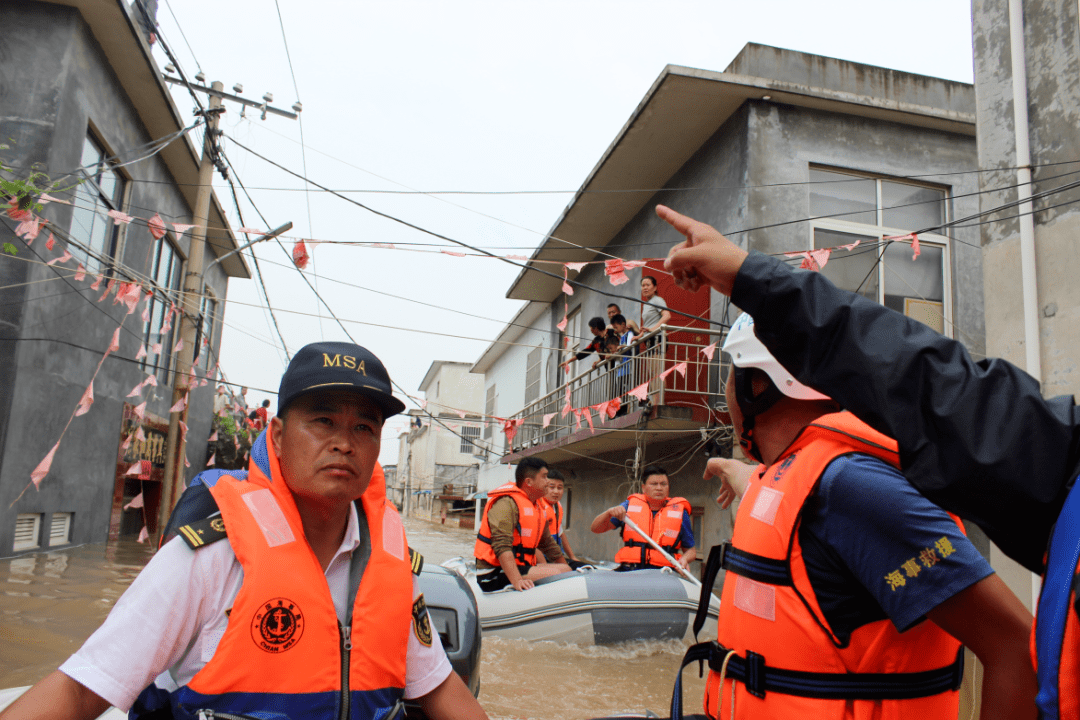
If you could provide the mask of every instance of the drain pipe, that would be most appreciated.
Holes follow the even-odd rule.
[[[1031,158],[1029,140],[1028,98],[1026,75],[1026,62],[1022,0],[1009,0],[1011,65],[1017,176],[1017,198],[1020,202],[1019,216],[1024,329],[1025,353],[1025,370],[1041,384],[1041,360],[1036,273],[1036,257],[1034,233],[1033,207],[1030,200],[1032,185]]]
[[[1026,51],[1024,33],[1023,0],[1009,0],[1010,43],[1017,178],[1017,198],[1019,202],[1019,217],[1025,353],[1025,370],[1041,384],[1041,355],[1039,326],[1033,208],[1030,198],[1032,193],[1032,177],[1029,135],[1028,98],[1026,71]],[[1041,589],[1041,577],[1031,573],[1031,608],[1033,612],[1037,605]]]

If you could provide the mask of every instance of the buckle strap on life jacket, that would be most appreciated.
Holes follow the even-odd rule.
[[[698,606],[693,625],[694,634],[696,639],[707,618],[712,591],[719,571],[723,569],[762,583],[780,586],[793,586],[793,581],[788,561],[761,556],[738,549],[728,541],[711,548],[705,567],[705,572],[700,591]]]
[[[525,556],[528,555],[534,555],[537,549],[533,548],[525,548],[523,545],[517,544],[512,546],[512,550],[515,555]],[[490,537],[477,533],[477,539],[482,542],[491,545],[493,540]]]
[[[692,645],[685,655],[677,677],[671,705],[671,720],[680,720],[682,712],[681,671],[690,662],[708,660],[710,669],[719,671],[727,658],[726,677],[742,682],[753,696],[764,698],[767,692],[819,699],[854,700],[897,700],[927,697],[959,689],[963,678],[964,658],[962,646],[958,651],[956,660],[950,665],[932,670],[908,673],[825,673],[788,670],[767,666],[763,656],[749,651],[745,659],[737,654],[729,656],[729,650],[714,642]]]

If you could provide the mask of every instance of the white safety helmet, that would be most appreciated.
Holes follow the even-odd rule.
[[[784,396],[805,401],[831,399],[799,382],[777,361],[754,333],[754,319],[749,315],[743,312],[730,329],[722,350],[731,356],[733,367],[727,382],[732,384],[742,421],[742,430],[739,442],[748,455],[759,462],[763,462],[761,451],[754,440],[754,430],[757,416],[769,410]],[[754,393],[751,373],[746,371],[753,368],[760,370],[772,380],[768,388],[756,395]]]
[[[731,327],[722,349],[731,356],[733,365],[740,368],[758,368],[767,374],[780,392],[789,397],[799,400],[826,400],[830,398],[806,386],[795,379],[772,355],[754,333],[754,319],[749,315],[743,312]]]

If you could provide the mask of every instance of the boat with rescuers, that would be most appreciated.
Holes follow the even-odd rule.
[[[518,592],[511,587],[495,592],[483,592],[476,583],[474,559],[458,557],[444,562],[443,567],[454,571],[466,580],[476,599],[482,633],[508,639],[567,642],[579,645],[607,645],[640,640],[694,640],[692,625],[699,602],[700,588],[680,576],[671,568],[646,569],[627,572],[613,572],[613,564],[589,566],[536,581],[533,588]],[[706,637],[714,635],[720,602],[713,596],[710,600],[704,632]]]

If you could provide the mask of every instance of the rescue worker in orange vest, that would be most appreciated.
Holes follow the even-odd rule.
[[[578,561],[563,531],[564,510],[561,501],[565,491],[565,478],[556,468],[548,467],[548,487],[545,495],[538,503],[544,512],[548,532],[559,546],[572,570],[583,564]],[[538,564],[541,560],[541,556],[537,556]]]
[[[1080,679],[1075,582],[1080,532],[1068,507],[1080,497],[1074,478],[1080,465],[1080,418],[1071,396],[1043,399],[1038,382],[1007,362],[993,357],[974,362],[964,346],[919,322],[854,293],[838,289],[820,273],[796,273],[776,259],[740,249],[713,228],[660,205],[656,212],[686,239],[671,250],[665,265],[682,288],[694,291],[707,284],[755,317],[755,335],[796,381],[830,396],[860,419],[898,441],[900,462],[907,480],[933,502],[977,523],[1005,553],[1036,573],[1043,570],[1048,540],[1050,563],[1040,599],[1034,646],[1039,658],[1037,704],[1044,717],[1077,717]],[[952,631],[981,658],[987,670],[982,699],[982,717],[1035,717],[1030,661],[1021,666],[1015,652],[1028,614],[1016,609],[1001,617],[962,609],[992,588],[985,579],[938,607],[954,619],[937,618],[942,626],[959,623]],[[1055,556],[1072,556],[1055,567]]]
[[[519,591],[532,588],[536,580],[571,570],[562,552],[548,530],[545,513],[537,504],[548,490],[548,467],[545,461],[531,457],[522,460],[515,469],[515,483],[508,483],[489,492],[474,548],[477,583],[484,592],[494,592],[510,586]],[[537,553],[543,553],[548,563],[537,565]]]
[[[921,496],[900,474],[896,443],[843,411],[832,400],[793,379],[754,335],[752,318],[744,313],[733,325],[724,346],[734,365],[725,390],[734,429],[746,454],[761,462],[740,505],[731,542],[711,554],[706,573],[709,583],[720,568],[727,570],[705,701],[706,713],[712,718],[881,717],[956,718],[963,670],[961,643],[969,644],[987,667],[983,692],[1003,692],[1012,703],[999,705],[984,697],[983,717],[1033,717],[1034,683],[1025,648],[1030,616],[969,541],[956,520]]]
[[[420,559],[408,548],[400,516],[386,498],[384,483],[374,480],[384,420],[405,408],[392,394],[389,377],[378,358],[360,346],[339,341],[308,344],[294,355],[280,383],[278,416],[271,420],[263,458],[253,457],[246,481],[222,475],[210,490],[221,513],[182,527],[180,535],[163,545],[117,603],[101,628],[59,669],[30,689],[3,713],[4,720],[31,718],[96,718],[112,704],[142,718],[258,717],[388,719],[400,711],[402,698],[417,698],[426,715],[443,720],[486,720],[486,714],[449,664],[415,581]]]
[[[660,545],[685,569],[696,559],[696,551],[690,516],[691,505],[682,497],[670,497],[670,485],[666,470],[656,465],[650,465],[642,470],[642,492],[630,495],[626,501],[599,514],[591,524],[592,532],[600,534],[619,527],[625,545],[616,554],[617,572],[651,568],[670,567],[670,563],[642,537],[623,523],[624,518],[628,518]]]

